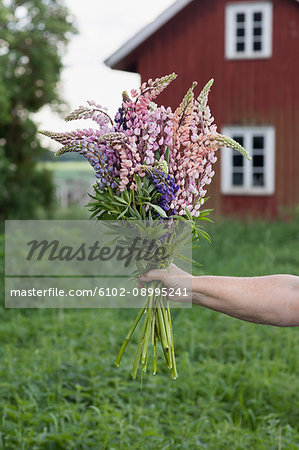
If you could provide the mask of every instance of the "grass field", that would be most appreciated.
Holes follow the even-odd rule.
[[[176,381],[171,380],[161,358],[155,378],[150,372],[137,381],[131,381],[129,375],[136,345],[136,337],[128,348],[119,369],[114,367],[113,362],[129,324],[136,314],[136,310],[1,310],[0,348],[1,364],[0,390],[1,394],[0,448],[9,449],[179,449],[244,450],[299,449],[299,330],[250,324],[194,306],[191,310],[177,310],[173,312],[173,321],[179,377]],[[213,240],[212,245],[204,241],[194,257],[205,265],[199,273],[226,275],[261,275],[275,273],[291,273],[299,275],[299,222],[281,223],[255,223],[249,224],[223,221],[208,227]]]

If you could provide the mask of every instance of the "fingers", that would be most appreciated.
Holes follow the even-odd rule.
[[[155,269],[151,270],[147,273],[139,276],[139,282],[146,282],[158,280],[159,281],[163,281],[169,273],[166,269]]]
[[[168,280],[176,280],[176,281],[181,278],[185,279],[183,278],[189,277],[189,274],[188,274],[173,264],[172,263],[169,269],[155,269],[151,270],[145,274],[140,275],[137,282],[137,287],[140,288],[144,287],[144,282],[157,281],[162,281],[165,285]]]
[[[172,263],[169,269],[155,269],[151,270],[145,274],[140,275],[138,279],[138,282],[142,288],[142,282],[156,281],[166,281],[167,278],[172,275],[181,276],[182,274],[186,275],[186,273],[184,272],[175,265],[173,264]]]

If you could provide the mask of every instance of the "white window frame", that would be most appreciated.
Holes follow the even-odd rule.
[[[241,2],[226,5],[225,18],[225,55],[227,59],[249,59],[270,58],[272,55],[272,38],[273,6],[271,2]],[[258,51],[253,50],[253,12],[262,12],[263,16],[262,27],[262,50]],[[237,27],[236,14],[245,14],[245,50],[241,52],[236,51],[236,45],[237,41],[236,32]]]
[[[250,161],[244,158],[243,165],[244,183],[240,186],[233,185],[232,181],[233,167],[233,150],[224,147],[221,151],[221,193],[231,195],[272,195],[275,190],[275,129],[271,126],[224,126],[221,133],[230,137],[239,136],[243,136],[243,145],[251,157],[253,151],[252,146],[252,137],[255,135],[263,135],[264,139],[264,186],[252,186],[253,172],[253,157]]]

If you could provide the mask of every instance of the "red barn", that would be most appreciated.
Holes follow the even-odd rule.
[[[250,1],[196,0],[178,0],[154,21],[134,36],[110,57],[105,62],[110,68],[139,73],[143,81],[175,72],[180,76],[158,97],[159,103],[176,107],[193,81],[197,79],[201,88],[211,77],[216,78],[210,94],[209,104],[219,130],[240,142],[252,156],[252,161],[247,161],[232,150],[223,149],[215,168],[216,174],[208,192],[211,197],[207,206],[216,208],[217,213],[275,217],[283,207],[295,207],[299,202],[299,10],[299,3],[295,0]]]

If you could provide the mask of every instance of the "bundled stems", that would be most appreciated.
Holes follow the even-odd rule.
[[[133,335],[134,331],[142,316],[145,316],[141,329],[139,342],[132,369],[132,378],[136,379],[139,363],[145,373],[147,368],[148,356],[148,349],[150,341],[153,347],[153,374],[155,375],[157,371],[157,354],[158,356],[157,345],[159,341],[161,345],[167,365],[171,372],[173,379],[176,379],[178,375],[176,368],[171,318],[168,299],[160,294],[155,297],[155,288],[161,284],[158,282],[153,282],[147,286],[153,288],[153,294],[148,297],[145,306],[140,310],[123,343],[115,362],[116,366],[119,366],[123,354],[129,341]]]

